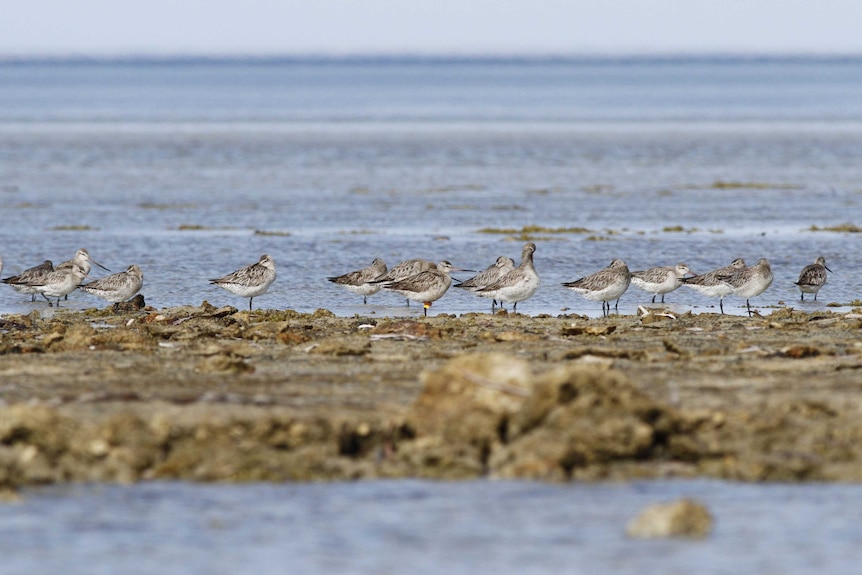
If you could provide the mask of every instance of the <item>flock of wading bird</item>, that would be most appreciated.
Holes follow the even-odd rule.
[[[562,285],[590,300],[601,301],[603,314],[609,315],[612,301],[617,311],[620,298],[632,284],[653,295],[652,302],[660,295],[663,304],[665,295],[685,285],[709,297],[717,297],[722,315],[724,297],[734,295],[746,299],[747,313],[752,314],[749,300],[765,291],[774,282],[770,263],[763,257],[753,266],[747,266],[742,258],[736,258],[730,265],[696,276],[685,263],[631,272],[624,261],[615,258],[605,269]],[[132,265],[125,271],[86,283],[92,264],[111,271],[92,259],[84,248],[78,250],[74,258],[55,267],[50,260],[0,281],[35,299],[40,293],[52,306],[54,297],[58,308],[60,300],[77,289],[116,304],[130,300],[142,289],[143,273],[137,265]],[[421,259],[405,260],[389,270],[383,260],[376,258],[369,267],[326,279],[363,297],[364,304],[368,297],[384,289],[400,294],[408,299],[423,303],[425,316],[433,302],[443,297],[452,284],[451,271],[475,272],[453,266],[448,260],[436,263]],[[511,303],[515,312],[518,303],[527,300],[537,291],[540,281],[532,260],[537,246],[531,242],[524,245],[519,266],[509,257],[501,256],[486,269],[454,286],[492,300],[492,314],[498,304]],[[209,282],[239,296],[248,298],[251,311],[253,298],[264,294],[276,279],[275,263],[269,255],[263,255],[257,262]],[[804,300],[805,293],[816,295],[827,280],[825,258],[820,257],[802,270],[796,283]],[[4,265],[0,258],[0,273]]]
[[[763,257],[754,266],[747,266],[742,258],[737,258],[728,266],[695,276],[686,264],[652,268],[642,271],[631,272],[624,261],[615,258],[606,268],[589,275],[562,285],[590,300],[601,301],[603,314],[609,315],[612,301],[617,311],[620,297],[625,293],[631,284],[653,295],[652,302],[660,295],[663,304],[665,295],[685,285],[709,297],[718,297],[722,315],[724,297],[731,295],[745,298],[748,312],[751,316],[750,299],[764,292],[773,283],[773,274],[769,262]],[[362,296],[367,304],[367,296],[384,289],[400,293],[410,300],[422,302],[426,313],[431,304],[446,293],[452,282],[451,271],[474,271],[456,268],[447,261],[435,263],[420,259],[407,260],[388,270],[384,262],[378,258],[368,267],[336,277],[329,277],[328,280]],[[516,266],[511,258],[501,255],[491,266],[469,279],[454,285],[492,301],[492,313],[497,304],[512,303],[515,312],[518,303],[530,298],[538,289],[540,281],[533,262],[536,245],[528,242],[523,248],[520,265]],[[825,259],[819,256],[815,262],[802,270],[797,282],[803,302],[805,293],[816,294],[827,281]]]

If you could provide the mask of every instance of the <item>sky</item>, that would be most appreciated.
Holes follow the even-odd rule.
[[[4,0],[0,18],[0,55],[102,55],[379,55],[383,54],[502,55],[548,55],[672,53],[862,54],[862,0]]]

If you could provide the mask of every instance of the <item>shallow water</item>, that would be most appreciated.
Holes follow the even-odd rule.
[[[393,294],[374,295],[369,306],[324,280],[383,258],[390,266],[406,258],[446,259],[461,267],[481,270],[502,254],[518,259],[523,241],[478,231],[533,226],[589,229],[588,233],[536,233],[536,263],[543,285],[518,311],[532,314],[568,311],[598,316],[601,306],[568,292],[559,285],[597,270],[618,256],[634,270],[684,261],[697,273],[723,266],[736,257],[770,259],[777,277],[772,288],[753,302],[764,307],[799,299],[794,283],[800,269],[822,254],[835,274],[812,307],[858,299],[862,283],[857,234],[807,231],[811,228],[854,223],[862,198],[862,59],[679,59],[491,60],[351,60],[39,62],[0,62],[0,249],[6,277],[47,259],[63,262],[81,246],[115,272],[137,262],[145,272],[144,296],[156,307],[201,303],[248,305],[206,282],[270,253],[278,264],[279,280],[255,305],[311,311],[324,306],[339,315],[394,315],[422,313]],[[431,311],[451,313],[486,310],[486,301],[452,289]],[[716,304],[683,288],[667,297],[677,310],[714,311]],[[0,285],[0,312],[24,313],[44,308]],[[620,313],[631,313],[650,297],[633,288],[620,302]],[[67,305],[74,309],[103,304],[91,296],[76,292]],[[729,299],[727,310],[741,314],[740,302]]]
[[[678,481],[557,485],[522,482],[471,482],[377,481],[354,483],[280,485],[197,485],[185,483],[148,483],[132,486],[75,486],[27,490],[23,503],[0,506],[0,572],[7,573],[335,573],[619,573],[699,573],[735,575],[739,573],[856,573],[862,547],[862,529],[855,519],[862,510],[862,487],[845,485],[741,484],[713,481]],[[627,539],[623,529],[645,506],[691,496],[705,503],[715,519],[713,535],[702,541]]]
[[[833,158],[831,166],[822,161],[823,152],[799,143],[799,132],[762,135],[747,130],[659,129],[635,136],[597,127],[584,134],[576,127],[538,134],[519,128],[489,135],[428,129],[418,134],[394,131],[361,137],[362,127],[346,128],[337,135],[292,130],[259,132],[222,126],[184,133],[167,126],[145,134],[117,127],[101,134],[78,128],[61,134],[9,134],[3,140],[6,183],[0,195],[5,220],[0,236],[6,276],[49,258],[56,262],[70,258],[78,247],[86,247],[95,259],[117,272],[135,262],[144,269],[146,301],[157,307],[209,302],[242,307],[246,302],[209,285],[206,280],[255,261],[261,253],[270,253],[278,264],[279,280],[256,305],[310,311],[324,306],[339,315],[408,313],[397,295],[379,294],[368,307],[324,279],[367,265],[376,256],[390,264],[413,257],[451,261],[459,267],[482,269],[504,254],[518,260],[522,241],[508,240],[509,234],[479,233],[483,229],[586,228],[586,233],[536,233],[536,265],[543,283],[535,297],[518,308],[527,313],[558,313],[563,308],[595,316],[599,306],[571,294],[559,285],[602,268],[615,256],[626,260],[632,270],[684,261],[697,273],[725,265],[734,257],[769,258],[777,278],[771,290],[755,300],[761,307],[799,300],[794,283],[800,269],[822,254],[835,272],[819,298],[821,302],[848,302],[859,297],[862,269],[855,255],[859,234],[812,232],[809,228],[853,223],[853,214],[860,213],[862,168],[846,158],[862,156],[862,131],[815,133]],[[432,310],[450,313],[484,310],[487,302],[452,289]],[[683,289],[668,296],[667,301],[702,312],[714,303]],[[0,293],[1,311],[26,313],[35,306],[5,287]],[[649,297],[633,289],[623,297],[621,313],[631,313]],[[73,294],[69,307],[101,305],[86,294]],[[720,188],[715,182],[749,182],[753,187]]]

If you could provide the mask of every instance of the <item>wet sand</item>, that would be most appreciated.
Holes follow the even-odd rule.
[[[559,481],[701,476],[753,481],[862,481],[862,309],[843,314],[779,309],[763,317],[724,316],[710,313],[673,316],[652,305],[650,315],[604,318],[472,314],[418,319],[338,317],[323,309],[309,315],[290,311],[218,309],[204,302],[201,306],[116,313],[111,309],[0,317],[0,486],[11,489],[26,485],[79,481],[131,482],[152,479],[180,479],[200,481],[313,480],[390,477],[472,478],[481,476],[526,478]]]

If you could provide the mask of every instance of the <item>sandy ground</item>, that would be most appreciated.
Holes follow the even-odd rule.
[[[72,481],[135,481],[162,477],[204,481],[311,480],[386,477],[519,477],[551,480],[705,476],[750,480],[861,480],[862,469],[862,309],[843,314],[780,309],[763,318],[707,314],[672,316],[653,306],[648,315],[594,319],[497,313],[418,319],[338,318],[323,309],[313,314],[214,307],[203,306],[115,313],[112,309],[0,317],[0,487]]]

